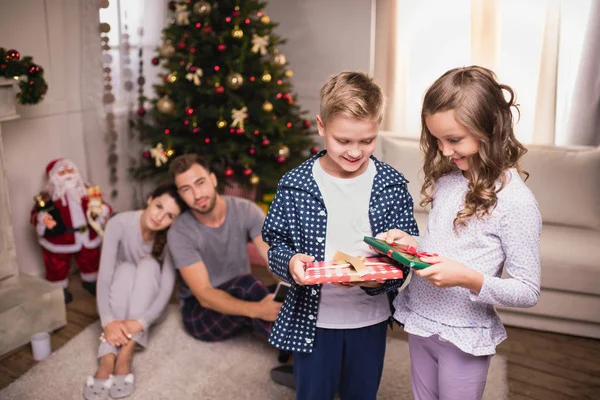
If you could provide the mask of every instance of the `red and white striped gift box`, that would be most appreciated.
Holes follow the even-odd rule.
[[[338,261],[315,262],[307,264],[305,272],[305,280],[307,284],[330,283],[341,283],[367,281],[377,281],[403,278],[403,272],[386,257],[375,257],[371,258],[367,258],[364,263],[367,269],[367,273],[360,277],[358,273],[350,263],[341,263]]]

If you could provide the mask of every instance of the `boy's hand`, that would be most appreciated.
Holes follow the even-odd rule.
[[[270,321],[272,322],[276,320],[279,312],[281,308],[282,304],[281,302],[275,302],[273,294],[269,294],[257,303],[258,307],[256,317],[265,321]]]
[[[388,231],[378,234],[375,238],[385,240],[389,244],[393,244],[393,243],[412,246],[416,248],[418,244],[415,238],[409,234],[401,230],[397,229],[392,229]]]
[[[315,260],[314,256],[310,256],[306,254],[297,253],[290,259],[289,266],[289,271],[293,278],[295,282],[299,285],[305,285],[306,283],[304,280],[306,264]]]

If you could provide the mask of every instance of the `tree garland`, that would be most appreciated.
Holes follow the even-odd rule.
[[[35,104],[41,101],[47,91],[48,86],[43,77],[44,69],[32,62],[32,57],[26,55],[21,61],[19,52],[13,49],[9,50],[0,47],[0,77],[4,77],[10,79],[20,80],[20,91],[17,95],[18,102],[23,105],[28,104]]]

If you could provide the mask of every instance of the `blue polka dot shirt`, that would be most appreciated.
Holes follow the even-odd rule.
[[[322,151],[283,176],[278,185],[276,194],[262,229],[263,240],[270,245],[269,254],[269,268],[280,278],[292,284],[270,335],[269,342],[277,348],[297,352],[311,352],[315,338],[317,315],[321,289],[321,285],[300,286],[295,283],[289,271],[289,261],[297,252],[314,256],[316,261],[324,261],[327,218],[327,213],[322,196],[312,173],[313,165],[318,158],[324,155],[326,151]],[[369,219],[373,236],[394,228],[402,230],[418,237],[418,228],[413,216],[413,201],[407,189],[407,181],[402,174],[387,164],[371,157],[375,164],[377,172],[372,187],[369,206]],[[376,288],[363,288],[369,295],[378,295],[387,293],[391,301],[396,293],[396,289],[402,285],[403,280],[391,280]],[[408,276],[408,267],[403,275]]]

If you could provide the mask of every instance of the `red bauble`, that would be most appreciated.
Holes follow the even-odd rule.
[[[254,148],[250,148],[249,150],[249,154],[251,155],[255,155],[256,151],[256,149]]]
[[[312,125],[310,120],[305,120],[303,123],[303,127],[307,129],[311,127],[311,125]]]
[[[40,68],[37,65],[31,64],[28,70],[29,75],[32,76],[36,76],[39,72]]]
[[[205,28],[204,26],[204,31],[207,35],[208,34],[212,32],[212,28],[210,26],[206,26]]]
[[[250,176],[252,173],[253,172],[252,169],[248,168],[246,168],[243,172],[244,175],[246,176]]]
[[[279,163],[283,163],[286,159],[286,158],[282,156],[278,156],[276,159],[277,162]]]
[[[181,49],[185,49],[186,45],[187,44],[183,41],[179,41],[178,44],[178,48]]]
[[[188,71],[192,73],[196,72],[197,68],[197,67],[192,65],[192,66],[189,67]]]
[[[169,9],[173,11],[176,9],[176,2],[174,1],[169,1],[168,6]]]
[[[185,111],[187,115],[193,115],[195,111],[192,107],[186,107]]]
[[[230,128],[230,133],[234,134],[235,133],[235,129],[234,128]]]
[[[238,128],[236,131],[237,134],[242,134],[246,131],[242,128]]]
[[[184,125],[187,125],[185,126],[189,125],[189,120],[184,120]]]
[[[144,116],[146,112],[146,111],[143,107],[139,107],[141,108],[138,108],[137,112],[139,116]]]
[[[210,141],[210,137],[209,139],[208,137],[203,140],[206,142],[204,143],[209,144],[211,140]]]
[[[168,76],[164,76],[163,78],[163,82],[167,83],[168,81]]]
[[[232,168],[229,168],[225,169],[224,173],[226,177],[232,177],[234,174],[234,170]]]
[[[150,152],[146,151],[143,153],[143,157],[147,159],[150,158]]]
[[[229,16],[225,18],[225,21],[228,23],[232,22],[231,21],[231,16],[230,18]]]
[[[202,27],[202,24],[199,22],[198,21],[195,25],[195,27],[199,29],[200,28]]]
[[[259,135],[259,131],[257,130],[256,130],[252,133],[257,136]]]
[[[5,56],[7,60],[18,61],[20,58],[20,54],[17,50],[11,49],[6,52],[6,56]]]
[[[215,93],[218,94],[223,94],[224,92],[224,88],[223,86],[219,86],[215,88]]]
[[[226,50],[226,45],[224,43],[220,43],[217,47],[217,50],[222,52]]]
[[[198,134],[196,133],[200,132],[200,128],[199,127],[195,127],[192,129],[192,133],[194,134]]]
[[[311,152],[313,155],[318,153],[319,151],[318,146],[317,148],[316,146],[312,148],[311,151]]]
[[[0,64],[0,69],[6,69],[7,68],[7,64]]]
[[[236,17],[240,16],[240,11],[236,10],[235,9],[232,13],[232,16]]]
[[[214,67],[214,71],[217,72],[220,70],[220,66],[216,65]]]
[[[266,146],[265,147],[269,145],[270,145],[270,140],[268,138],[264,138],[261,142],[262,146]]]
[[[291,128],[293,126],[291,122],[288,122],[286,125],[287,128]]]
[[[171,133],[170,129],[168,128],[167,127],[164,131],[164,133],[168,135],[169,134]]]
[[[252,82],[254,82],[256,78],[253,76],[252,76],[248,79]]]
[[[246,18],[245,21],[246,24],[250,24],[251,22],[252,21],[248,18]]]
[[[190,53],[194,53],[196,52],[196,48],[194,47],[190,47],[189,49]]]
[[[158,65],[160,61],[158,57],[154,57],[151,61],[152,64],[154,65]]]

